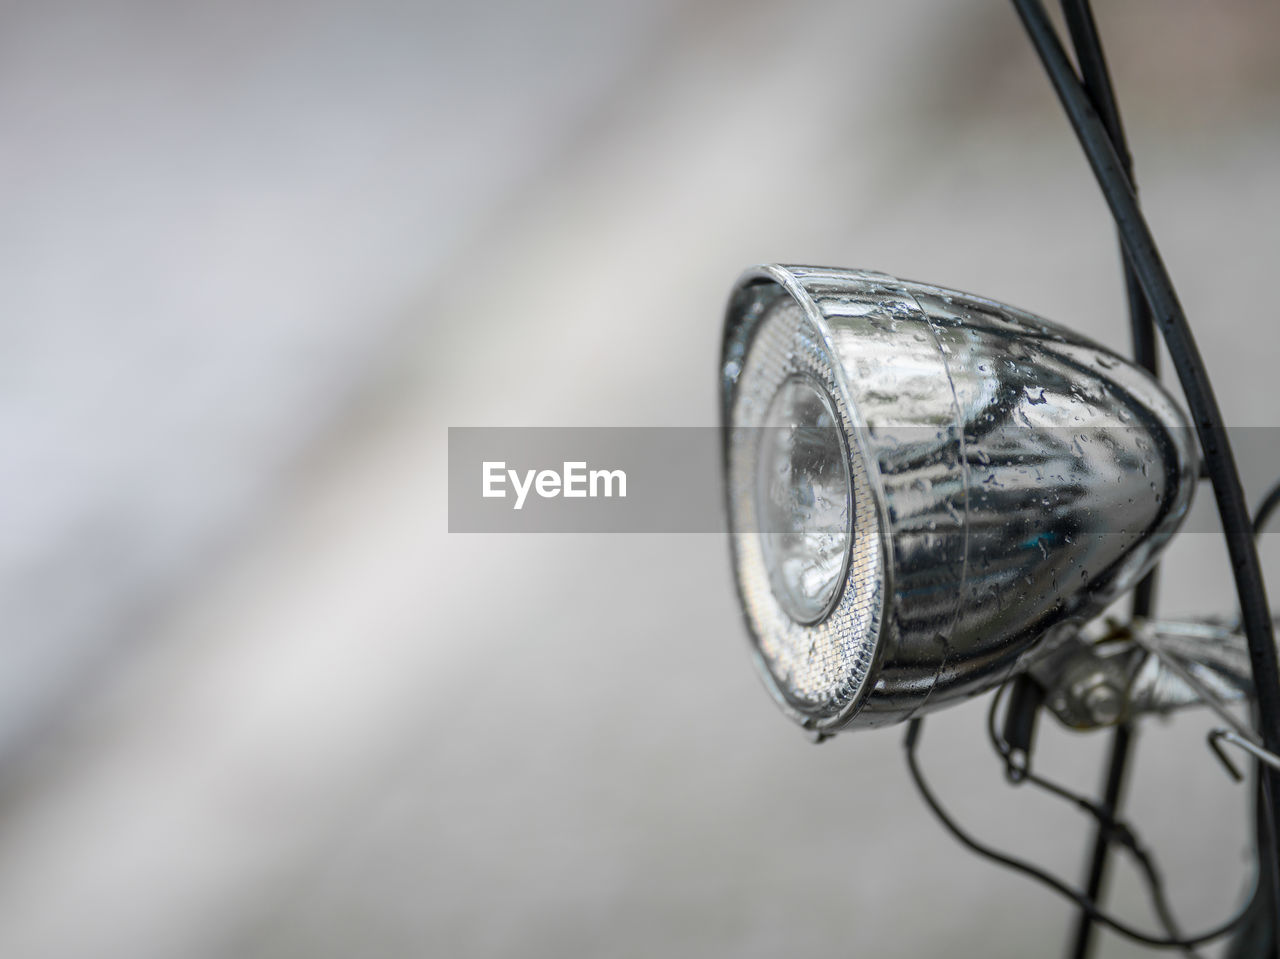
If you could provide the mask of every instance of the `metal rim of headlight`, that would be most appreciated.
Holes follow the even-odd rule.
[[[817,730],[841,728],[866,700],[880,647],[885,596],[893,594],[885,535],[885,498],[877,474],[866,466],[864,426],[841,374],[828,329],[819,309],[789,271],[768,265],[747,270],[736,284],[739,290],[756,283],[777,284],[782,294],[772,301],[742,343],[727,345],[739,358],[726,357],[725,369],[738,364],[725,395],[727,501],[737,588],[749,629],[753,660],[772,697],[784,711],[803,726]],[[851,535],[842,583],[824,615],[810,623],[799,622],[785,610],[774,591],[761,540],[753,488],[765,414],[781,386],[796,374],[814,379],[832,400],[849,460]],[[816,663],[797,663],[797,655],[821,648],[829,653]]]

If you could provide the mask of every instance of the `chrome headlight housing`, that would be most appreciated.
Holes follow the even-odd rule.
[[[734,289],[726,321],[721,368],[725,479],[735,575],[758,669],[782,709],[806,727],[821,731],[894,722],[990,688],[1026,667],[1049,646],[1054,631],[1090,617],[1137,581],[1186,514],[1194,487],[1195,460],[1189,427],[1177,406],[1148,374],[1103,347],[1025,312],[970,295],[869,272],[767,265],[747,272]]]

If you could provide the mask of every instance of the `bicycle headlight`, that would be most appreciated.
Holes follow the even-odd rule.
[[[1185,515],[1194,487],[1195,463],[1188,423],[1152,377],[1107,349],[1020,310],[961,293],[859,271],[770,266],[749,270],[736,286],[728,310],[721,366],[725,475],[735,574],[760,673],[783,710],[807,727],[821,731],[894,722],[990,688],[1034,661],[1055,628],[1088,618],[1138,580]]]

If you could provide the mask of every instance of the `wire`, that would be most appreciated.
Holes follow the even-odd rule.
[[[1061,6],[1085,91],[1098,113],[1125,172],[1136,194],[1132,157],[1129,151],[1114,90],[1089,0],[1061,0]],[[1121,236],[1120,250],[1134,356],[1137,363],[1158,378],[1157,336],[1151,310],[1133,266],[1126,257]],[[1114,730],[1108,752],[1107,771],[1104,787],[1104,802],[1107,808],[1117,811],[1122,800],[1126,770],[1133,750],[1134,738],[1130,724],[1122,723]],[[1092,899],[1099,900],[1104,891],[1111,837],[1100,822],[1095,831],[1087,869],[1086,892]],[[1149,618],[1154,608],[1158,567],[1153,567],[1134,588],[1130,610],[1135,618]],[[1088,915],[1080,914],[1070,955],[1077,959],[1084,959],[1089,954],[1093,927]]]
[[[1113,841],[1121,844],[1135,859],[1146,883],[1154,911],[1171,939],[1181,939],[1181,932],[1167,898],[1162,877],[1151,855],[1141,844],[1132,828],[1115,816],[1115,808],[1109,804],[1098,803],[1055,782],[1031,772],[1029,765],[1017,768],[1017,775],[1008,777],[1010,782],[1017,784],[1027,782],[1071,803],[1093,817],[1097,826],[1097,838],[1107,849]],[[998,731],[997,715],[1007,684],[997,688],[987,715],[987,732],[990,743],[1009,768],[1013,769],[1011,756],[1013,749]],[[1200,959],[1191,947],[1183,947],[1184,953],[1191,959]],[[1096,902],[1097,894],[1088,890],[1086,897]],[[1077,936],[1076,949],[1082,945]],[[1088,936],[1083,943],[1087,952]]]
[[[1191,949],[1219,938],[1234,930],[1247,916],[1260,884],[1255,881],[1254,890],[1245,905],[1227,921],[1202,933],[1186,937],[1158,937],[1142,931],[1100,909],[1094,900],[1059,878],[1027,861],[1000,851],[978,840],[959,826],[945,810],[924,778],[918,763],[917,748],[923,721],[918,717],[909,722],[904,741],[907,765],[913,780],[924,801],[942,824],[959,842],[977,854],[1034,880],[1073,902],[1094,921],[1133,941],[1155,948]]]
[[[1263,742],[1270,751],[1280,751],[1280,671],[1267,597],[1238,469],[1210,381],[1185,315],[1110,137],[1069,61],[1054,28],[1039,0],[1012,0],[1084,150],[1121,235],[1129,262],[1137,274],[1154,318],[1163,335],[1195,423],[1206,466],[1210,472],[1241,609],[1241,620],[1247,638]],[[1280,815],[1280,779],[1267,768],[1261,773],[1273,838]],[[1274,877],[1279,863],[1275,841],[1267,848],[1259,847],[1259,858]]]
[[[1264,498],[1253,517],[1252,524],[1252,530],[1255,538],[1262,533],[1271,516],[1280,504],[1280,482],[1277,482]]]

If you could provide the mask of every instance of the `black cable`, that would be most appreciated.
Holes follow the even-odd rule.
[[[1090,915],[1093,921],[1139,943],[1155,948],[1170,948],[1189,949],[1221,937],[1236,928],[1248,914],[1253,898],[1229,920],[1207,931],[1188,937],[1159,937],[1148,934],[1103,911],[1082,892],[1055,876],[1026,861],[1002,852],[981,842],[962,829],[943,808],[924,778],[918,763],[917,746],[923,721],[917,717],[909,722],[904,741],[908,769],[916,786],[925,802],[943,825],[958,841],[977,854],[1034,880],[1073,902]]]
[[[1136,191],[1132,161],[1099,34],[1088,0],[1061,0],[1061,6],[1075,53],[1085,91],[1100,117],[1126,175]],[[1132,345],[1136,362],[1158,378],[1158,355],[1154,321],[1134,269],[1124,254],[1124,242],[1120,238],[1120,252],[1130,323]],[[1103,803],[1109,810],[1118,811],[1123,798],[1126,773],[1134,743],[1133,728],[1126,722],[1116,727],[1111,737],[1103,789]],[[1097,902],[1103,897],[1110,847],[1109,832],[1099,823],[1096,827],[1086,873],[1086,894]],[[1134,619],[1150,617],[1154,608],[1158,568],[1153,568],[1140,581],[1132,594],[1131,609]],[[1091,946],[1093,924],[1087,913],[1079,916],[1069,955],[1076,959],[1087,959]]]
[[[1083,86],[1106,131],[1126,176],[1136,192],[1133,173],[1133,163],[1119,114],[1118,104],[1107,66],[1095,20],[1088,0],[1061,0],[1061,6],[1079,66]],[[1153,374],[1158,374],[1158,357],[1155,324],[1134,269],[1124,254],[1124,243],[1121,237],[1121,256],[1130,315],[1131,337],[1136,363]]]
[[[1013,0],[1086,152],[1122,234],[1128,257],[1140,279],[1156,320],[1166,338],[1197,427],[1207,466],[1211,473],[1236,578],[1258,691],[1264,736],[1280,745],[1280,688],[1272,630],[1246,506],[1230,445],[1208,376],[1181,307],[1115,151],[1096,112],[1092,108],[1040,3],[1036,0]]]
[[[997,716],[1006,686],[1001,686],[992,698],[987,718],[987,734],[992,747],[1010,770],[1017,769],[1017,776],[1009,775],[1009,781],[1016,784],[1027,782],[1075,805],[1094,819],[1098,836],[1107,850],[1116,841],[1130,852],[1142,873],[1154,911],[1171,939],[1182,939],[1182,934],[1167,898],[1162,876],[1149,852],[1141,844],[1132,828],[1116,817],[1116,807],[1106,802],[1100,803],[1042,776],[1030,772],[1030,767],[1014,766],[1012,756],[1013,748],[998,731]],[[1183,952],[1191,959],[1201,959],[1192,948],[1184,947]],[[1085,896],[1096,903],[1098,897],[1086,890]]]
[[[1257,959],[1276,955],[1276,918],[1268,907],[1273,898],[1269,890],[1259,889],[1255,894],[1255,901],[1249,915],[1234,934],[1223,955],[1223,959]],[[1254,827],[1259,834],[1258,843],[1270,841],[1265,835],[1268,824],[1264,811],[1265,798],[1262,794],[1260,778],[1255,774]],[[1266,884],[1269,876],[1263,871],[1259,876],[1259,883]]]
[[[1252,531],[1255,538],[1262,533],[1271,516],[1280,504],[1280,482],[1277,482],[1264,498],[1254,515],[1252,522]]]
[[[1259,902],[1233,942],[1227,956],[1233,959],[1277,954],[1276,943],[1277,921],[1275,910],[1266,910],[1266,903]],[[1259,764],[1255,763],[1255,828],[1260,846],[1268,840],[1268,831],[1271,825],[1267,815],[1268,806],[1265,785],[1259,773]],[[1261,535],[1280,502],[1280,482],[1277,482],[1264,497],[1254,514],[1252,522],[1252,531],[1255,539]],[[1260,892],[1259,897],[1275,901],[1280,900],[1280,894],[1273,890],[1270,895]],[[1271,879],[1269,874],[1261,877],[1264,881]]]
[[[1183,936],[1167,897],[1163,879],[1150,853],[1140,843],[1135,833],[1121,820],[1115,818],[1112,811],[1085,797],[1035,774],[1026,776],[1025,781],[1076,805],[1094,819],[1100,832],[1110,844],[1115,843],[1128,851],[1138,866],[1146,884],[1154,912],[1171,940],[1182,940]],[[1177,946],[1190,959],[1200,959],[1199,955],[1191,945]],[[1240,923],[1250,911],[1247,906],[1240,914]],[[1086,891],[1087,898],[1096,903],[1097,899]],[[1252,906],[1252,896],[1248,902]]]
[[[1086,95],[1039,0],[1012,0],[1088,158],[1121,235],[1128,259],[1140,282],[1155,321],[1163,335],[1193,417],[1205,461],[1211,476],[1241,609],[1241,620],[1248,644],[1263,743],[1272,752],[1280,751],[1280,676],[1271,618],[1244,494],[1227,433],[1207,373],[1185,315],[1107,131]],[[1280,820],[1280,785],[1273,769],[1262,771],[1267,810],[1273,825]],[[1269,849],[1258,851],[1274,879],[1278,852],[1274,841]],[[1280,882],[1272,885],[1280,894]]]

